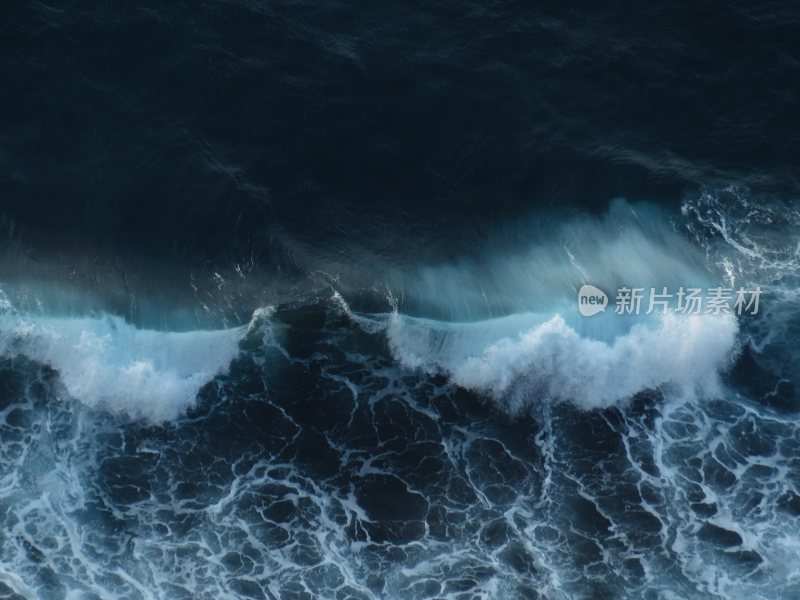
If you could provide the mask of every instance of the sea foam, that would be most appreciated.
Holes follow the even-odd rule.
[[[57,370],[69,394],[87,405],[157,422],[174,419],[195,403],[198,390],[215,376],[227,370],[239,351],[239,342],[247,330],[247,326],[229,329],[176,332],[139,329],[118,316],[106,315],[87,317],[59,317],[18,314],[7,303],[0,317],[0,356],[9,357],[22,354],[48,365]]]

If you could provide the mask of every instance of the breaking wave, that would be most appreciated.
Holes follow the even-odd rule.
[[[558,315],[511,336],[498,337],[488,343],[479,341],[492,338],[486,333],[497,329],[493,321],[476,324],[449,324],[428,322],[397,315],[388,328],[390,345],[396,357],[406,366],[444,372],[458,385],[475,391],[488,393],[506,409],[517,413],[540,401],[571,401],[583,409],[605,407],[649,389],[663,389],[685,397],[708,396],[719,392],[719,372],[731,365],[737,346],[737,323],[732,315],[684,317],[665,315],[653,326],[642,323],[633,326],[629,332],[609,342],[583,337]]]
[[[88,405],[156,422],[174,419],[194,404],[198,391],[215,376],[225,371],[239,352],[239,342],[247,330],[247,326],[221,330],[175,332],[140,329],[117,316],[107,314],[82,317],[62,317],[18,314],[7,303],[0,317],[0,356],[9,358],[21,354],[57,369],[69,395]]]

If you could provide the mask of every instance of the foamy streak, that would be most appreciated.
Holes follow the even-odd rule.
[[[70,395],[86,404],[156,422],[175,419],[194,403],[199,389],[218,374],[225,371],[239,352],[238,345],[248,327],[211,331],[169,332],[138,329],[116,316],[69,318],[18,315],[7,307],[0,317],[0,355],[6,357],[23,354],[49,365],[57,370]]]
[[[795,203],[768,196],[752,196],[746,189],[731,186],[721,189],[703,191],[698,197],[687,199],[682,206],[686,229],[705,250],[709,258],[725,275],[726,285],[735,289],[742,286],[753,290],[757,285],[762,291],[759,315],[742,322],[742,335],[756,352],[755,358],[761,366],[784,378],[800,371],[800,350],[796,347],[797,325],[800,321],[800,242],[797,234],[800,229],[800,209]]]
[[[610,342],[582,337],[558,315],[531,326],[517,335],[498,335],[492,340],[492,332],[503,331],[507,326],[494,320],[469,324],[455,324],[429,321],[394,315],[387,331],[392,352],[404,366],[445,373],[458,385],[490,395],[504,408],[512,412],[520,412],[541,401],[570,401],[585,409],[607,406],[647,389],[660,389],[688,397],[714,395],[719,389],[719,373],[727,367],[735,356],[737,347],[737,322],[732,315],[683,317],[667,315],[649,323],[639,323]]]

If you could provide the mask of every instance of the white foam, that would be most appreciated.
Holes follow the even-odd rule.
[[[199,389],[218,374],[226,371],[239,351],[239,342],[247,330],[247,326],[230,329],[175,332],[139,329],[116,316],[107,315],[75,318],[20,315],[7,308],[0,316],[0,355],[7,357],[22,354],[47,364],[57,370],[70,395],[88,405],[126,414],[135,418],[143,417],[156,423],[176,418],[194,403]]]
[[[637,324],[609,341],[583,337],[558,315],[545,319],[535,315],[523,315],[468,324],[446,323],[407,317],[395,314],[387,331],[391,348],[396,358],[405,366],[446,373],[457,385],[490,395],[510,412],[519,412],[541,401],[570,401],[585,409],[601,407],[626,399],[643,390],[660,389],[685,396],[707,396],[718,393],[720,372],[730,365],[737,351],[737,323],[732,315],[664,316]],[[505,332],[527,321],[529,325],[514,336]]]

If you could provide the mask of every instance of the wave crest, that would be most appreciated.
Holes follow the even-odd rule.
[[[604,407],[629,398],[641,391],[658,389],[683,396],[697,397],[715,395],[720,387],[719,373],[731,365],[737,353],[737,321],[732,315],[662,316],[656,324],[640,323],[610,342],[583,337],[558,315],[532,325],[516,335],[498,335],[492,339],[492,332],[505,330],[506,325],[492,320],[479,323],[459,324],[427,321],[395,314],[386,331],[393,354],[403,366],[443,373],[459,386],[489,395],[505,409],[513,413],[521,412],[542,401],[570,401],[585,409]],[[537,321],[536,315],[529,315],[530,321]],[[525,318],[519,314],[514,321]]]
[[[9,357],[22,354],[48,365],[57,370],[69,394],[87,405],[157,422],[175,419],[193,405],[200,389],[217,375],[227,370],[231,362],[239,354],[239,342],[247,331],[247,326],[229,329],[176,332],[139,329],[117,316],[106,315],[95,317],[56,317],[19,315],[7,307],[0,317],[0,356]]]

